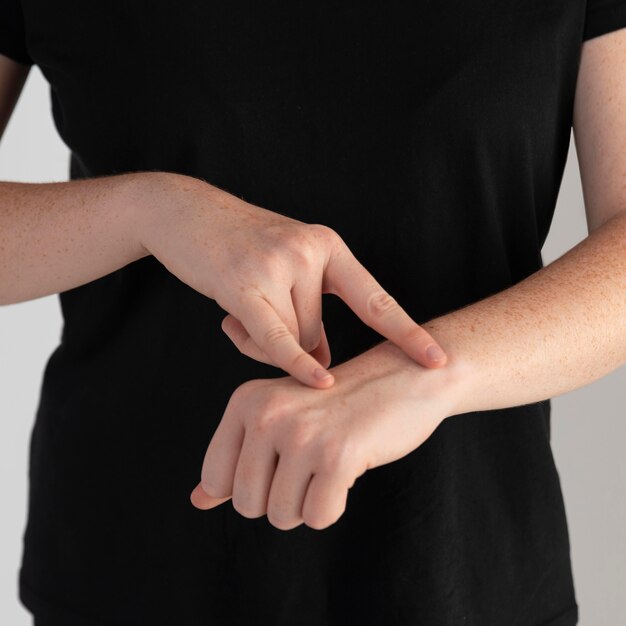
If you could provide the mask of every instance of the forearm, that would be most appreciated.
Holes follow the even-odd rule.
[[[456,369],[459,393],[455,413],[502,408],[532,403],[568,392],[600,378],[626,362],[626,214],[610,220],[557,260],[513,286],[482,300],[422,324],[442,346],[448,355],[447,367]],[[389,346],[393,358],[408,361],[399,351]]]
[[[15,303],[67,290],[106,275],[148,254],[141,244],[136,225],[136,214],[139,204],[139,181],[153,181],[157,186],[163,178],[160,172],[142,172],[64,182],[38,183],[0,182],[0,304]]]

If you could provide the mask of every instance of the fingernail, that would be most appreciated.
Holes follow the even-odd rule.
[[[328,378],[332,377],[332,374],[325,370],[321,368],[316,368],[313,373],[314,377],[319,380],[324,380]]]
[[[439,346],[435,344],[432,344],[427,348],[426,353],[430,360],[436,361],[441,360],[445,357],[445,354]]]

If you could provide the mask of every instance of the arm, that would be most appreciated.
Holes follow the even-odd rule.
[[[97,279],[147,255],[136,236],[127,195],[135,175],[130,174],[75,181],[42,183],[0,182],[0,304],[16,303],[64,291]]]
[[[0,305],[15,303],[63,291],[99,278],[147,254],[136,235],[127,194],[138,175],[131,174],[118,176],[78,181],[44,183],[0,182]],[[0,54],[0,141],[22,92],[30,67]]]
[[[412,358],[430,368],[445,365],[445,354],[431,353],[436,342],[421,329],[358,261],[335,231],[320,224],[307,224],[247,202],[198,178],[169,172],[136,172],[64,182],[40,183],[0,182],[0,304],[15,303],[67,290],[95,280],[145,256],[153,255],[167,270],[200,293],[216,301],[228,314],[221,328],[244,354],[284,369],[306,385],[326,387],[335,383],[327,368],[331,358],[321,319],[321,293],[334,293],[343,299],[364,322],[404,349]],[[4,59],[0,68],[0,100],[6,123],[26,75],[16,62]]]
[[[602,377],[626,362],[626,212],[612,218],[563,256],[512,287],[471,305],[431,320],[423,325],[442,345],[449,356],[449,365],[460,370],[463,389],[454,413],[502,408],[535,402],[574,390]]]
[[[326,226],[305,224],[248,203],[201,180],[168,172],[141,172],[63,182],[41,183],[0,182],[0,304],[15,303],[63,291],[93,281],[151,253],[174,275],[200,293],[216,301],[237,323],[221,326],[243,353],[283,368],[307,385],[326,387],[334,382],[332,375],[323,377],[331,357],[321,322],[321,291],[340,295],[364,322],[404,347],[411,356],[426,366],[439,367],[446,362],[429,355],[433,339],[408,316],[353,256],[341,238]],[[367,290],[356,287],[367,284]]]
[[[328,527],[344,513],[349,489],[366,470],[397,460],[421,445],[447,417],[463,413],[516,406],[535,402],[578,388],[608,373],[626,361],[626,137],[626,118],[619,110],[626,108],[626,86],[622,68],[626,67],[626,29],[584,43],[574,118],[590,235],[557,260],[508,289],[421,325],[439,341],[449,357],[446,368],[426,369],[418,365],[387,340],[332,369],[337,383],[325,392],[304,388],[291,378],[248,381],[235,390],[206,451],[199,482],[189,496],[198,509],[210,509],[232,498],[232,506],[246,518],[265,515],[276,528],[287,530],[304,523],[316,530]]]
[[[554,262],[510,288],[474,304],[422,324],[440,343],[449,356],[449,365],[461,370],[467,386],[459,395],[458,413],[506,407],[538,401],[576,389],[602,377],[626,362],[626,114],[626,28],[586,41],[583,46],[575,99],[573,127],[580,167],[589,236]],[[397,353],[391,346],[387,354]]]
[[[301,387],[292,378],[248,381],[234,392],[204,457],[200,479],[189,498],[198,509],[210,509],[232,498],[233,507],[247,518],[266,514],[273,525],[286,531],[303,523],[320,530],[335,522],[345,511],[348,490],[366,470],[397,460],[421,445],[447,417],[470,412],[509,407],[535,402],[575,389],[605,375],[626,361],[626,212],[620,212],[598,227],[591,235],[554,262],[504,291],[421,325],[442,345],[449,358],[446,368],[423,369],[387,340],[332,369],[337,383],[322,394]],[[277,449],[282,462],[272,477],[273,457]],[[316,477],[307,489],[310,473]]]

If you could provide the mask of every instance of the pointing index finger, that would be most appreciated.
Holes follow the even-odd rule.
[[[356,258],[344,243],[338,252],[334,252],[329,258],[324,279],[326,291],[338,295],[355,313],[362,321],[395,344],[417,362],[426,367],[438,367],[445,364],[446,356],[436,340],[423,328],[413,320],[397,302],[376,280]]]

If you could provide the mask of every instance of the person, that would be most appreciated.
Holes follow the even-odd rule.
[[[49,83],[53,122],[70,151],[69,182],[0,183],[1,302],[7,305],[58,292],[63,315],[63,335],[46,365],[30,446],[28,516],[18,595],[38,626],[389,625],[568,626],[579,623],[564,505],[550,444],[550,398],[597,380],[625,362],[626,195],[623,188],[626,85],[626,2],[618,0],[559,2],[381,3],[54,3],[2,0],[0,20],[2,127],[7,123],[30,67],[37,65]],[[551,223],[573,127],[590,235],[546,268],[540,254]],[[425,352],[433,343],[445,353],[437,362]]]

